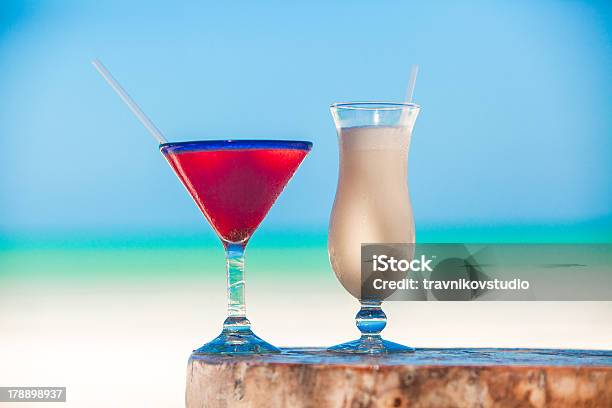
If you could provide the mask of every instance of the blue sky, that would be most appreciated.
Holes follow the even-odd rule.
[[[571,225],[612,219],[612,8],[604,2],[569,1],[465,2],[305,2],[299,5],[282,2],[128,2],[4,2],[0,8],[0,134],[3,171],[0,180],[0,234],[130,231],[201,231],[203,219],[157,150],[155,142],[96,73],[88,61],[100,57],[170,140],[236,138],[304,139],[314,141],[314,149],[265,221],[269,227],[326,229],[337,180],[337,140],[328,107],[331,102],[351,100],[402,100],[411,63],[421,64],[414,99],[424,107],[415,127],[410,154],[410,185],[417,227],[488,225]]]

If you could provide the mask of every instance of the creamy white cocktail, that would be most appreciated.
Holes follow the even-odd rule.
[[[364,126],[339,129],[340,166],[338,186],[330,223],[328,247],[332,266],[340,282],[354,296],[360,299],[361,277],[361,262],[360,251],[362,243],[413,243],[415,238],[414,225],[407,180],[407,160],[411,129],[407,126]]]
[[[380,333],[386,324],[386,317],[381,308],[382,299],[362,294],[361,249],[362,244],[415,243],[415,230],[407,180],[408,152],[413,127],[420,108],[412,103],[341,103],[332,105],[331,109],[338,135],[340,160],[338,185],[329,227],[328,246],[330,261],[335,274],[344,287],[361,302],[361,308],[356,317],[357,326],[362,334],[360,339],[332,347],[331,351],[355,353],[371,353],[406,352],[414,349],[381,339]],[[404,258],[409,259],[412,254],[405,254]]]

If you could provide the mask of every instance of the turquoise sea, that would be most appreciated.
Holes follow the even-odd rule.
[[[112,233],[103,235],[71,234],[40,236],[17,236],[0,238],[0,280],[21,280],[50,278],[127,280],[134,279],[169,279],[185,277],[204,279],[224,273],[224,255],[221,243],[207,230],[199,234],[157,233],[140,234]],[[306,275],[311,279],[325,278],[332,275],[327,256],[327,239],[325,230],[313,231],[303,230],[275,231],[263,227],[253,237],[247,248],[247,270],[249,274],[270,278],[294,279]],[[418,229],[417,242],[426,243],[612,243],[612,221],[605,219],[588,223],[570,226],[498,226],[465,228],[430,228],[423,231]]]

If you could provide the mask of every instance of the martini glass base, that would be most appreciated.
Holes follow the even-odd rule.
[[[280,349],[268,343],[257,336],[250,329],[237,331],[223,330],[221,334],[213,340],[194,351],[192,355],[207,354],[258,354],[281,353]]]
[[[344,343],[328,348],[328,351],[332,352],[356,354],[372,354],[405,353],[410,353],[415,351],[415,349],[410,347],[382,339],[380,336],[362,336],[360,339]]]

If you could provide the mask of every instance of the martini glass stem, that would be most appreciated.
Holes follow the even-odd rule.
[[[246,247],[246,243],[224,243],[226,254],[227,282],[228,302],[228,316],[224,323],[224,330],[235,332],[245,331],[250,330],[250,321],[246,318],[245,291],[244,252]]]

